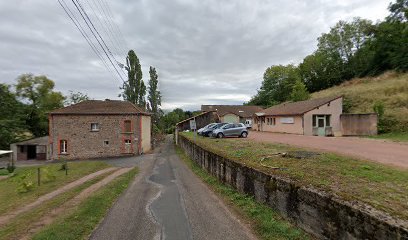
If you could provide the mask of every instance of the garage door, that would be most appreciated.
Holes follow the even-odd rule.
[[[239,121],[239,117],[233,114],[228,114],[224,116],[224,122],[233,123],[238,123]]]

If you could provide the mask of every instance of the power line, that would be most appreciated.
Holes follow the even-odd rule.
[[[96,47],[90,39],[86,32],[83,28],[81,24],[76,18],[75,16],[67,5],[64,0],[62,0],[62,2],[59,0],[58,1],[59,3],[65,12],[74,24],[81,34],[85,39],[94,52],[99,58],[102,62],[106,69],[112,74],[112,73],[107,64],[106,61],[100,54]],[[115,77],[113,78],[118,78],[114,76],[116,75],[112,75]]]
[[[117,62],[110,50],[107,46],[105,42],[99,33],[96,29],[94,25],[80,3],[79,4],[78,0],[72,0],[73,3],[77,9],[81,16],[84,20],[88,27],[91,31],[92,34],[97,41],[100,46],[104,52],[106,56],[115,70],[116,72],[123,82],[125,82],[122,76],[119,72],[106,51],[106,49],[107,50],[114,60],[116,62]],[[94,31],[95,31],[97,35],[98,35],[102,42],[102,43],[100,42],[98,38],[95,34]],[[93,25],[92,26],[92,28],[91,27],[89,24]],[[93,27],[94,30],[92,30]],[[81,11],[82,9],[82,13]],[[84,16],[85,14],[85,18]],[[88,18],[88,22],[87,20]]]
[[[113,26],[115,26],[116,31],[119,33],[119,37],[122,41],[122,42],[125,47],[125,53],[127,54],[128,49],[127,44],[123,35],[120,29],[115,22],[114,20],[113,22],[113,15],[109,6],[108,2],[107,2],[104,0],[100,0],[101,4],[102,2],[101,6],[105,5],[104,6],[106,10],[107,14],[109,17],[110,22],[112,22]]]
[[[101,18],[104,20],[105,20],[105,24],[104,24],[99,16],[103,14],[99,14],[98,9],[97,10],[96,12],[94,8],[91,4],[90,1],[87,1],[87,3],[93,14],[99,24],[100,27],[103,31],[107,37],[113,48],[117,55],[121,55],[121,51],[118,46],[117,43],[118,42],[115,42],[111,31],[107,23],[105,18]],[[98,8],[96,5],[94,0],[93,2],[95,7]],[[97,13],[98,11],[98,15]]]

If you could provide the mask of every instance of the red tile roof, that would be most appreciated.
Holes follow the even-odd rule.
[[[216,111],[219,116],[223,116],[227,114],[231,113],[244,118],[248,117],[248,118],[253,116],[256,112],[260,112],[263,111],[263,108],[259,106],[254,106],[234,105],[201,105],[201,110],[206,112],[211,111]]]
[[[341,96],[331,96],[333,97],[318,98],[304,101],[294,102],[284,103],[270,107],[261,112],[265,115],[301,115],[327,103],[328,103],[334,100],[343,97]]]
[[[112,100],[88,100],[52,111],[50,114],[54,115],[55,114],[77,114],[84,115],[93,114],[91,115],[98,114],[104,115],[108,114],[111,115],[118,114],[122,115],[123,114],[134,114],[151,115],[146,112],[139,107],[135,105],[128,101]]]

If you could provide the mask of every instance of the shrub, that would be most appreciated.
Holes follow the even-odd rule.
[[[47,168],[43,168],[42,171],[42,176],[41,176],[44,183],[55,181],[56,177],[56,176],[51,170]]]
[[[19,185],[17,189],[17,190],[19,193],[23,193],[28,192],[32,190],[34,186],[34,184],[31,179],[31,174],[29,173],[25,173],[27,174],[22,175],[19,180]]]
[[[8,163],[7,166],[7,170],[9,173],[13,173],[16,168],[14,164],[12,164]]]

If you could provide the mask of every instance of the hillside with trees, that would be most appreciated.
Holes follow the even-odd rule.
[[[373,108],[380,112],[384,109],[384,115],[380,123],[380,130],[384,132],[391,131],[408,131],[407,122],[402,120],[408,118],[406,102],[408,93],[406,75],[400,73],[408,72],[408,0],[399,0],[389,5],[388,9],[390,13],[383,21],[376,23],[357,17],[350,22],[340,21],[326,33],[322,34],[317,40],[317,50],[304,58],[299,65],[273,65],[265,70],[261,86],[256,95],[246,104],[268,107],[284,102],[305,100],[310,97],[309,93],[314,93],[312,97],[342,94],[343,89],[346,96],[345,109],[355,112],[373,112]],[[394,73],[382,74],[388,71],[394,71]],[[357,89],[352,89],[344,86],[353,86]],[[349,80],[361,77],[361,80]],[[373,79],[384,79],[383,81],[371,80]],[[355,83],[368,82],[364,85]],[[317,93],[326,89],[330,90]]]

